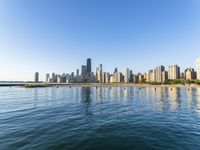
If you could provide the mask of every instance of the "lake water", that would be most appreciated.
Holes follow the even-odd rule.
[[[120,87],[100,87],[96,89],[95,87],[60,87],[38,88],[0,87],[0,150],[25,150],[29,149],[40,150],[123,150],[137,149],[139,150],[148,149],[167,150],[171,149],[176,150],[195,150],[200,149],[200,89],[170,88],[166,88],[162,87],[155,90],[153,87],[140,88],[136,87],[130,87],[126,88]]]

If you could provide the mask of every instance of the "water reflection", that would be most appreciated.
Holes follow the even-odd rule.
[[[87,122],[91,122],[92,120],[92,108],[90,107],[92,102],[91,93],[91,87],[83,87],[85,88],[81,88],[81,110],[87,121]]]
[[[33,107],[36,108],[38,105],[38,88],[34,88],[34,99],[33,103],[34,103]]]
[[[97,105],[100,103],[112,102],[121,103],[125,106],[129,106],[131,110],[131,105],[137,105],[139,104],[144,106],[140,109],[149,109],[153,108],[158,111],[162,111],[165,112],[170,111],[174,112],[180,109],[186,109],[184,108],[192,109],[196,112],[200,114],[200,88],[192,88],[186,89],[188,88],[164,87],[157,87],[156,89],[153,87],[145,87],[141,88],[135,87],[111,87],[113,88],[107,87],[75,87],[73,88],[47,88],[46,90],[37,88],[33,89],[34,97],[34,101],[33,106],[34,108],[38,107],[42,105],[40,101],[42,96],[38,93],[42,94],[41,90],[44,90],[43,96],[45,99],[45,106],[51,106],[57,103],[64,103],[60,100],[65,100],[66,104],[68,101],[66,100],[72,98],[76,103],[80,102],[83,112],[87,116],[92,114],[92,107],[90,106]]]

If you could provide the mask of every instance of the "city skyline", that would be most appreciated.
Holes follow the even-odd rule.
[[[60,73],[67,72],[76,72],[75,68],[82,69],[78,66],[85,62],[85,58],[93,58],[92,70],[95,70],[98,64],[103,64],[104,68],[107,72],[113,72],[113,69],[117,67],[120,71],[124,71],[128,66],[135,73],[139,72],[144,73],[150,68],[161,65],[166,66],[176,64],[184,68],[190,67],[195,68],[195,61],[200,55],[200,27],[200,0],[173,0],[165,1],[155,0],[151,1],[147,0],[138,1],[134,0],[127,0],[122,3],[120,0],[100,1],[85,0],[84,2],[79,0],[75,1],[66,1],[62,0],[58,2],[53,0],[47,1],[37,1],[31,0],[28,2],[24,0],[18,1],[12,1],[2,0],[0,3],[0,67],[1,68],[0,79],[9,81],[13,80],[28,81],[33,81],[33,75],[36,71],[40,73],[40,78],[45,81],[45,73],[50,72]]]
[[[109,73],[109,75],[113,75],[116,73],[122,73],[122,74],[124,77],[124,82],[126,83],[125,75],[128,74],[131,72],[135,75],[140,74],[144,76],[145,76],[145,74],[153,70],[155,70],[155,72],[160,72],[159,70],[163,71],[167,71],[169,73],[169,77],[170,76],[170,68],[176,66],[177,66],[179,70],[179,74],[175,77],[171,77],[168,78],[175,79],[176,79],[181,76],[181,73],[185,73],[188,70],[192,71],[190,70],[196,71],[197,74],[198,70],[199,70],[200,73],[200,67],[199,69],[200,63],[200,57],[199,57],[195,59],[195,66],[193,67],[189,66],[185,68],[176,64],[167,65],[167,66],[161,64],[148,69],[146,71],[142,72],[138,72],[129,67],[125,67],[125,69],[121,69],[117,67],[115,67],[110,71],[105,70],[104,67],[106,68],[106,66],[102,64],[103,63],[97,65],[96,67],[92,67],[94,62],[91,58],[87,58],[84,62],[86,63],[84,64],[79,64],[81,65],[77,68],[74,68],[73,71],[69,72],[57,72],[53,71],[47,72],[42,72],[42,73],[37,71],[32,73],[34,73],[34,76],[29,80],[0,80],[1,81],[35,81],[40,82],[38,81],[46,82],[47,80],[47,75],[50,79],[50,75],[53,74],[62,76],[62,74],[69,74],[69,75],[73,73],[74,75],[72,76],[83,76],[87,78],[92,73],[96,76],[97,71],[98,73],[98,68],[100,68],[102,76],[104,72],[105,73]],[[156,80],[160,82],[162,82],[162,77],[156,77],[155,81]],[[196,78],[200,79],[200,74],[199,72],[196,76]],[[127,73],[127,69],[129,72],[129,73]],[[98,75],[96,78],[97,78],[98,81]]]
[[[60,74],[58,74],[54,72],[51,73],[52,75],[50,76],[50,72],[46,74],[45,82],[44,80],[39,80],[39,73],[35,72],[34,78],[34,82],[44,81],[44,82],[49,83],[103,83],[157,83],[168,84],[172,82],[172,81],[177,82],[182,82],[183,80],[188,81],[200,80],[200,57],[196,59],[196,67],[195,69],[191,67],[181,69],[181,67],[176,64],[174,65],[170,65],[166,67],[162,65],[157,66],[153,68],[149,68],[147,71],[134,73],[132,69],[130,68],[126,68],[125,71],[118,70],[118,68],[114,68],[113,72],[109,72],[105,70],[102,64],[99,64],[93,72],[92,68],[91,70],[92,62],[91,58],[87,58],[86,63],[81,65],[81,69],[77,68],[75,72],[64,72]],[[81,72],[80,74],[78,73]]]

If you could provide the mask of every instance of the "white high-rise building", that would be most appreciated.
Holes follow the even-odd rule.
[[[98,72],[96,74],[97,78],[97,82],[102,83],[102,77],[103,73],[102,68],[102,64],[100,64],[99,67],[98,66],[96,71]]]
[[[127,83],[129,83],[130,77],[130,72],[128,68],[127,68],[125,72],[124,78],[124,82]]]
[[[173,66],[169,66],[168,73],[168,78],[172,80],[177,79],[181,78],[180,77],[180,67],[177,65],[171,65]]]
[[[196,61],[196,65],[197,75],[197,79],[199,79],[200,81],[200,59],[199,57]]]
[[[165,69],[164,66],[158,66],[157,68],[156,66],[155,73],[155,78],[156,76],[155,81],[161,83],[163,81],[162,77],[162,73]]]

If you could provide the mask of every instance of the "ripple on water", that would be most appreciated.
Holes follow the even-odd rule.
[[[130,87],[126,88],[114,87],[111,89],[108,87],[101,87],[97,88],[91,87],[53,88],[39,88],[29,89],[13,87],[14,88],[0,87],[0,103],[1,107],[0,114],[0,144],[2,149],[37,149],[41,150],[68,149],[89,149],[93,150],[112,149],[116,150],[119,149],[175,149],[180,150],[185,149],[199,149],[200,143],[200,89],[192,89],[189,91],[182,88],[173,88],[172,90],[167,88],[157,88],[156,92],[153,88],[149,87],[140,89],[136,87]]]

